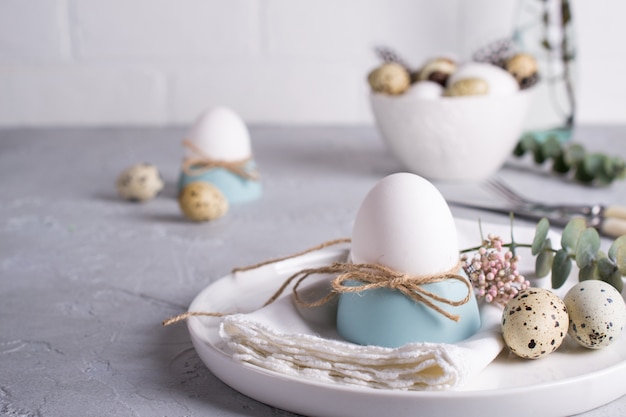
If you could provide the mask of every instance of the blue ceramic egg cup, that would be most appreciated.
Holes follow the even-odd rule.
[[[243,203],[255,200],[261,197],[262,193],[262,186],[260,180],[247,179],[235,174],[224,168],[213,168],[197,175],[190,175],[183,171],[181,173],[178,186],[179,193],[185,185],[197,181],[210,183],[218,188],[224,195],[230,204],[236,204]],[[249,161],[244,168],[247,172],[251,172],[255,170],[256,166],[254,161]]]
[[[337,315],[337,329],[340,335],[348,341],[362,345],[373,345],[394,348],[408,343],[421,342],[444,343],[455,343],[465,339],[477,332],[481,324],[477,301],[472,292],[469,301],[463,305],[454,307],[436,301],[432,302],[452,314],[460,315],[460,320],[456,322],[423,304],[409,298],[396,289],[380,288],[355,293],[340,293]],[[422,285],[424,289],[453,300],[463,299],[467,293],[467,286],[460,282],[448,280],[440,282]],[[345,285],[356,286],[360,284],[355,281],[350,281]]]

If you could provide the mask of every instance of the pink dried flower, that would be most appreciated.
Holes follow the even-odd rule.
[[[475,254],[471,256],[466,254],[462,255],[463,268],[474,286],[476,295],[488,302],[504,305],[520,291],[529,287],[530,283],[518,271],[518,265],[519,257],[514,255],[511,251],[507,250],[503,253],[503,242],[500,237],[489,234]]]

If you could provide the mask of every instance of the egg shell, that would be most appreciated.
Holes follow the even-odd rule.
[[[404,273],[414,275],[432,274],[448,270],[458,263],[459,257],[459,249],[456,228],[451,212],[444,198],[434,185],[427,180],[417,175],[408,173],[396,173],[388,176],[379,181],[369,192],[364,199],[357,214],[353,225],[351,258],[354,263],[375,263],[384,265]]]
[[[504,341],[511,351],[518,356],[528,359],[536,359],[541,358],[555,351],[562,343],[567,334],[568,322],[568,315],[566,307],[562,300],[550,290],[541,288],[530,288],[521,291],[512,299],[508,302],[503,311],[501,325]]]
[[[620,293],[612,286],[605,282],[597,280],[588,280],[577,283],[569,290],[563,299],[569,314],[569,334],[579,345],[592,349],[598,349],[606,347],[619,338],[626,323],[626,304]]]
[[[435,82],[440,84],[445,85],[450,75],[456,71],[457,65],[454,59],[443,57],[439,57],[430,60],[425,63],[419,71],[418,76],[419,81],[427,80]]]
[[[508,59],[505,64],[505,69],[514,76],[520,86],[523,86],[526,81],[537,74],[538,70],[538,63],[532,55],[523,53],[519,53]]]
[[[513,94],[519,90],[519,86],[517,80],[510,73],[503,69],[492,64],[472,62],[473,63],[467,63],[459,67],[457,71],[449,77],[447,84],[449,86],[460,80],[470,78],[477,78],[485,80],[489,85],[489,96],[503,96]]]
[[[157,196],[164,187],[164,183],[156,166],[145,163],[140,163],[132,166],[124,170],[118,177],[116,181],[116,187],[119,195],[123,198],[131,201],[142,202],[150,200]]]
[[[407,69],[398,63],[390,62],[381,65],[369,73],[367,79],[372,91],[392,95],[398,95],[403,93],[410,87],[410,75]]]
[[[252,154],[249,131],[243,120],[233,111],[226,107],[214,107],[201,114],[195,122],[186,139],[193,143],[205,156],[215,160],[232,161],[239,161],[245,159],[250,158]],[[195,157],[199,156],[189,149],[185,149],[185,157]]]
[[[353,228],[351,258],[354,263],[379,264],[410,275],[427,275],[449,271],[459,263],[459,253],[456,227],[447,203],[434,185],[418,175],[406,173],[399,173],[385,177],[376,184],[365,197],[357,214]],[[459,306],[451,306],[435,301],[436,305],[449,312],[460,316],[459,322],[455,322],[422,303],[414,301],[397,290],[386,288],[375,289],[354,293],[344,293],[340,295],[337,316],[337,329],[341,336],[357,344],[395,347],[412,342],[439,342],[454,343],[473,335],[481,325],[476,301],[470,286],[469,302]],[[424,289],[451,300],[461,300],[467,296],[468,288],[464,283],[454,280],[445,280],[440,282],[422,285]],[[346,285],[358,285],[358,282],[350,282]]]
[[[436,99],[440,98],[443,94],[444,89],[442,85],[438,83],[431,81],[420,81],[413,84],[405,93],[405,95],[427,100]]]
[[[485,81],[481,79],[477,78],[465,78],[457,81],[452,84],[446,88],[445,95],[453,97],[463,96],[480,95],[489,95],[489,84]]]
[[[217,187],[205,182],[193,182],[185,186],[182,190],[178,199],[181,210],[186,218],[198,222],[213,220],[224,216],[228,210],[228,201]]]

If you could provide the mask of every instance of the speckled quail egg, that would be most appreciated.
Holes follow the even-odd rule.
[[[450,85],[445,91],[445,96],[456,97],[460,96],[483,95],[487,95],[489,92],[489,84],[485,80],[478,78],[465,78],[457,81]]]
[[[227,200],[223,193],[214,185],[206,182],[201,182],[192,182],[183,187],[179,195],[178,199],[181,210],[186,218],[199,222],[213,220],[221,217],[227,213],[229,205]]]
[[[481,79],[487,82],[489,86],[488,95],[493,97],[500,96],[507,96],[515,93],[519,91],[519,85],[516,79],[507,71],[497,66],[488,63],[470,62],[459,66],[456,72],[449,77],[447,84],[451,86],[457,81],[470,78],[476,78]]]
[[[626,323],[626,304],[620,293],[611,285],[603,281],[595,280],[587,280],[578,283],[570,289],[564,298],[564,302],[568,310],[569,316],[569,334],[578,344],[591,349],[598,349],[608,346],[619,337]]]
[[[451,59],[443,57],[439,57],[427,61],[418,72],[417,81],[422,81],[426,80],[435,82],[443,86],[445,86],[450,75],[454,73],[457,69],[456,63]]]
[[[407,69],[401,65],[396,63],[386,63],[369,72],[368,79],[372,91],[392,95],[398,95],[403,93],[410,87],[410,75]]]
[[[551,353],[559,347],[567,334],[568,314],[564,302],[555,294],[549,290],[541,288],[530,288],[521,291],[512,299],[508,302],[503,311],[501,325],[504,341],[511,351],[518,356],[528,359],[538,359]]]
[[[132,201],[146,201],[155,197],[163,189],[164,185],[163,181],[157,167],[151,164],[143,163],[129,167],[120,174],[116,182],[116,187],[119,195],[123,198]]]
[[[529,88],[538,81],[538,63],[532,55],[524,53],[518,53],[507,60],[505,64],[505,69],[515,77],[521,89]]]

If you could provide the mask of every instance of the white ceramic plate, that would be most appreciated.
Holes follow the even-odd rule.
[[[456,391],[404,391],[382,390],[325,383],[284,375],[232,360],[218,333],[220,318],[194,317],[188,320],[188,326],[195,349],[208,368],[221,380],[236,390],[261,402],[289,411],[310,416],[362,417],[387,415],[396,417],[420,415],[449,417],[455,415],[471,416],[500,415],[509,417],[534,415],[549,416],[562,416],[580,413],[607,403],[626,394],[626,337],[622,337],[609,347],[597,351],[581,348],[568,337],[558,351],[544,358],[533,361],[520,359],[504,351],[476,378]],[[291,274],[305,267],[327,264],[346,257],[347,248],[324,250],[234,276],[228,275],[210,285],[196,297],[189,307],[190,311],[248,312],[259,308],[282,282]],[[490,231],[483,225],[485,233]]]

